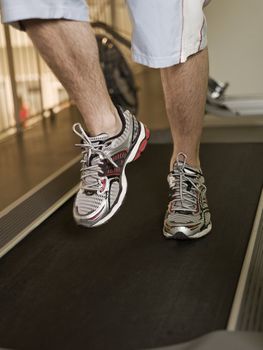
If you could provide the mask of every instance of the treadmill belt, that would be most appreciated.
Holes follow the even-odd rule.
[[[129,188],[124,205],[115,217],[106,225],[93,229],[77,228],[72,217],[72,199],[68,202],[3,258],[0,263],[0,347],[16,349],[56,350],[60,349],[125,350],[159,347],[190,340],[211,331],[225,328],[232,303],[255,214],[263,180],[262,144],[203,144],[201,148],[201,158],[208,188],[208,199],[212,214],[213,224],[212,233],[205,238],[195,241],[167,241],[161,236],[163,218],[167,203],[167,169],[172,149],[171,145],[150,145],[140,159],[127,168]]]

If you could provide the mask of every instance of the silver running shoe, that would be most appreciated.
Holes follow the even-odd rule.
[[[199,238],[209,233],[212,227],[211,221],[211,217],[206,198],[206,189],[204,177],[200,169],[196,169],[189,166],[186,163],[187,158],[185,154],[179,153],[172,172],[168,176],[168,181],[170,189],[170,194],[171,200],[168,206],[164,222],[163,233],[165,237],[176,239],[192,239]]]
[[[73,209],[73,215],[77,224],[89,227],[94,227],[105,223],[117,212],[124,200],[127,190],[127,181],[125,173],[125,169],[127,164],[137,159],[143,151],[147,144],[150,134],[149,130],[131,114],[128,110],[124,111],[118,108],[123,127],[120,133],[116,136],[110,137],[106,134],[101,134],[95,137],[89,137],[82,127],[79,123],[74,124],[73,129],[76,134],[81,138],[82,142],[76,145],[82,148],[81,173],[81,179],[80,188],[76,196]]]

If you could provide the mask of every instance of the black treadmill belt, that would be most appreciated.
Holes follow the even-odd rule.
[[[167,345],[190,340],[203,334],[218,329],[223,329],[226,325],[254,218],[263,178],[262,144],[205,144],[201,148],[202,162],[208,187],[208,198],[212,213],[213,227],[212,234],[201,240],[188,242],[166,241],[161,234],[163,216],[167,205],[167,167],[172,148],[168,145],[151,145],[137,162],[128,167],[129,190],[125,203],[119,212],[107,225],[91,230],[75,226],[72,217],[72,200],[68,202],[0,261],[0,346],[19,349],[93,349],[109,349],[122,350],[147,348]]]

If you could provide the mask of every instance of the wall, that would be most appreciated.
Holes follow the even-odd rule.
[[[230,82],[229,93],[234,94],[238,93],[242,94],[263,93],[263,0],[213,0],[206,10],[208,25],[210,60],[210,69],[211,75],[217,79]]]

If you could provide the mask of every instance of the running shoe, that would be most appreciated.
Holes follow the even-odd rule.
[[[150,134],[149,130],[131,114],[128,110],[124,111],[118,106],[118,110],[122,123],[122,129],[120,133],[113,137],[109,137],[105,132],[92,138],[87,134],[79,123],[73,124],[73,130],[81,139],[81,143],[76,145],[82,149],[81,172],[81,180],[80,187],[75,199],[73,210],[73,215],[77,224],[89,227],[95,227],[105,223],[115,214],[122,204],[127,191],[127,181],[125,173],[125,169],[127,164],[137,159],[146,147]]]
[[[168,174],[168,182],[170,190],[170,201],[166,213],[164,222],[163,233],[165,237],[182,240],[199,238],[209,233],[212,227],[211,221],[211,217],[206,198],[206,189],[204,177],[201,170],[187,165],[187,158],[185,154],[179,153],[175,162],[173,171]]]

